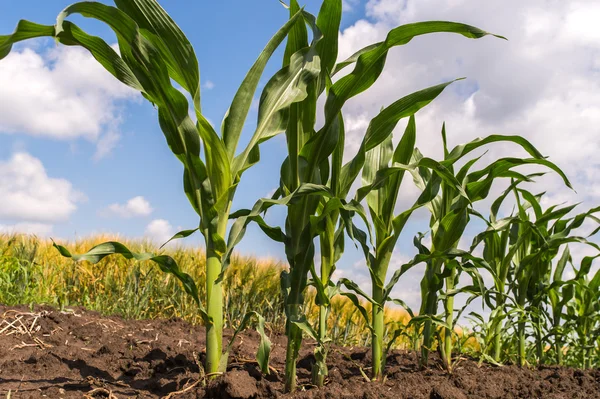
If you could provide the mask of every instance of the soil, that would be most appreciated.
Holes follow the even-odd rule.
[[[421,399],[508,398],[541,398],[548,399],[571,398],[600,398],[600,370],[585,371],[567,368],[549,367],[538,369],[523,369],[513,366],[498,367],[484,364],[480,366],[473,360],[461,359],[451,376],[442,370],[438,359],[432,356],[430,369],[420,371],[416,365],[416,353],[396,350],[388,357],[387,378],[384,383],[367,382],[360,369],[368,373],[369,353],[367,348],[331,348],[328,358],[330,372],[326,386],[320,389],[309,386],[313,346],[308,342],[303,346],[298,367],[300,391],[293,395],[283,395],[283,373],[285,353],[285,337],[273,333],[272,373],[264,378],[253,359],[258,343],[257,333],[250,331],[241,334],[234,344],[227,373],[204,385],[198,365],[202,360],[201,350],[205,347],[203,327],[191,325],[179,319],[161,320],[124,320],[118,317],[107,317],[79,308],[64,312],[44,307],[6,307],[0,305],[0,398],[20,399],[33,398],[109,398],[113,399],[136,398],[237,398],[241,399],[262,398],[408,398]]]

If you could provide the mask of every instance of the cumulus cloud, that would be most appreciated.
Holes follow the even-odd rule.
[[[119,138],[118,127],[120,123],[120,114],[118,101],[137,97],[136,92],[122,84],[100,66],[86,50],[74,47],[59,46],[49,50],[45,49],[35,50],[28,48],[12,51],[0,64],[0,101],[3,105],[0,110],[0,132],[9,133],[18,133],[63,140],[83,138],[97,144],[96,159],[106,156],[114,147]]]
[[[150,222],[146,227],[144,235],[148,238],[157,243],[161,244],[165,242],[171,238],[175,233],[172,225],[167,220],[163,219],[155,219]]]
[[[342,32],[340,38],[340,58],[345,58],[366,45],[383,40],[390,29],[401,24],[426,20],[452,20],[465,22],[508,37],[509,41],[488,37],[474,41],[457,35],[441,34],[423,36],[390,51],[383,74],[373,87],[347,104],[343,112],[349,123],[347,143],[351,153],[355,152],[368,122],[380,109],[404,95],[439,82],[465,76],[469,79],[455,83],[431,104],[417,114],[418,146],[428,156],[441,157],[441,123],[446,122],[448,139],[451,146],[493,133],[522,135],[528,139],[568,174],[579,194],[572,192],[553,174],[543,177],[535,189],[548,191],[548,203],[586,200],[592,205],[600,200],[600,181],[598,153],[600,145],[600,42],[595,21],[600,13],[600,5],[590,1],[569,2],[534,0],[528,2],[491,0],[484,2],[461,0],[442,2],[431,0],[370,0],[366,5],[366,18],[359,20]],[[498,144],[490,147],[491,151],[483,160],[501,156],[526,156],[513,145]],[[397,141],[404,126],[400,124],[396,136]]]
[[[124,204],[115,203],[108,206],[108,208],[104,211],[100,213],[107,215],[116,215],[122,217],[128,218],[135,217],[146,216],[150,215],[153,211],[153,209],[148,201],[142,196],[137,196],[130,199]]]
[[[14,225],[23,229],[42,226],[30,223],[39,223],[50,224],[67,220],[77,207],[77,203],[85,199],[84,195],[73,188],[72,184],[67,179],[48,177],[44,166],[40,160],[25,152],[17,152],[9,159],[5,161],[0,161],[0,193],[2,205],[0,209],[0,219],[16,222],[25,222],[30,224]],[[3,229],[9,229],[5,225]]]
[[[342,0],[342,8],[343,12],[351,12],[355,10],[359,2],[359,0]]]

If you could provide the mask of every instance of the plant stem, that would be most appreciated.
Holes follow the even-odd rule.
[[[207,323],[206,330],[206,359],[205,370],[207,374],[217,373],[219,370],[222,354],[223,312],[223,291],[222,282],[216,282],[222,270],[221,256],[215,252],[215,245],[209,234],[207,234],[206,265],[206,285],[207,313],[212,322]],[[227,225],[227,218],[220,218],[216,233],[223,237],[225,236]]]
[[[584,333],[581,336],[582,359],[582,369],[587,369],[589,361],[588,356],[588,337],[587,330],[585,327],[583,330]]]
[[[452,330],[454,321],[453,317],[454,307],[454,295],[445,297],[444,304],[446,319],[446,324],[450,326],[450,329],[446,327],[445,329],[444,344],[444,348],[443,352],[445,357],[445,363],[448,372],[452,372]],[[456,277],[456,268],[452,268],[450,276],[446,278],[446,292],[454,290],[454,285]]]
[[[541,318],[539,315],[535,316],[536,320],[536,349],[538,360],[538,365],[542,365],[544,362],[544,355],[542,339],[542,327]]]
[[[424,310],[424,314],[431,316],[435,315],[437,305],[437,293],[435,289],[431,289],[431,285],[433,281],[434,276],[437,265],[437,263],[427,264],[426,274],[424,283],[428,285],[427,290],[426,301]],[[420,366],[423,368],[428,366],[428,360],[429,354],[432,344],[433,333],[432,329],[433,325],[431,320],[425,320],[423,332],[423,343],[421,349],[421,353]]]
[[[556,360],[558,365],[561,366],[563,362],[563,358],[562,343],[560,338],[558,337],[557,336],[555,343]]]
[[[222,351],[223,307],[223,293],[221,283],[215,282],[221,271],[221,263],[220,258],[214,251],[213,244],[209,241],[207,248],[206,279],[207,307],[207,311],[208,315],[213,321],[206,326],[206,362],[205,367],[208,374],[218,372]]]
[[[326,348],[321,345],[318,345],[314,352],[316,361],[313,365],[312,374],[312,383],[319,387],[323,387],[325,378],[328,374],[328,371],[326,363]],[[318,332],[321,342],[324,342],[327,336],[327,322],[328,306],[321,305],[319,309],[319,327]]]
[[[525,343],[525,321],[520,318],[518,322],[518,352],[519,366],[524,367],[526,363]]]
[[[384,301],[383,294],[383,287],[378,287],[375,281],[372,282],[373,290],[373,300],[382,306],[374,305],[372,307],[372,319],[374,333],[372,337],[372,378],[376,380],[380,380],[382,376],[382,365],[384,329],[384,309],[383,305]]]
[[[289,307],[289,317],[286,329],[288,338],[286,352],[285,377],[285,392],[290,393],[295,392],[296,388],[296,363],[302,340],[302,331],[297,325],[289,321],[291,319],[297,318],[299,314],[298,307],[294,306]]]
[[[335,223],[329,216],[326,220],[326,230],[320,238],[321,250],[322,252],[321,257],[320,276],[321,282],[327,294],[330,279],[333,267],[333,262],[335,254],[334,242],[335,238]],[[324,380],[328,373],[326,361],[327,349],[321,344],[315,350],[315,357],[316,361],[313,366],[312,373],[312,383],[321,388],[324,384]],[[318,331],[320,342],[325,343],[327,336],[327,320],[329,308],[329,304],[322,303],[319,308],[319,318]]]
[[[504,292],[505,288],[504,281],[506,281],[506,272],[504,272],[501,277],[501,280],[497,287],[498,292],[496,302],[496,306],[498,313],[496,316],[497,323],[496,323],[494,331],[493,348],[493,357],[496,362],[500,362],[501,358],[502,336],[502,332],[504,324],[504,319],[505,315],[504,311],[505,301]]]
[[[287,319],[286,324],[286,333],[288,340],[286,354],[285,377],[285,392],[290,393],[296,391],[296,364],[299,352],[302,342],[302,331],[292,320],[299,320],[301,315],[301,308],[304,302],[303,293],[306,287],[307,281],[307,266],[298,260],[301,258],[297,255],[294,259],[296,264],[291,269],[290,281],[294,283],[290,287],[289,295],[286,298],[285,306]],[[302,251],[297,252],[302,253]]]

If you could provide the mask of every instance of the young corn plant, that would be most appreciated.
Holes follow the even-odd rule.
[[[350,189],[365,163],[366,153],[387,139],[400,119],[408,117],[433,100],[450,82],[416,92],[394,102],[373,119],[355,156],[347,163],[342,165],[344,140],[342,108],[347,101],[369,88],[381,75],[388,51],[393,47],[406,44],[416,36],[437,32],[457,33],[469,38],[479,38],[489,34],[480,29],[459,23],[436,21],[404,25],[391,30],[384,41],[363,48],[346,60],[336,64],[337,52],[337,29],[339,25],[339,0],[325,0],[316,19],[304,10],[305,21],[312,32],[312,40],[309,45],[306,27],[299,22],[290,33],[283,63],[293,62],[289,55],[299,51],[312,56],[319,71],[307,87],[307,98],[291,107],[286,132],[288,155],[281,168],[280,186],[273,198],[259,200],[252,209],[235,213],[237,219],[231,233],[241,239],[248,222],[254,221],[272,238],[284,244],[290,270],[282,275],[282,289],[284,293],[287,322],[286,333],[288,340],[286,363],[286,391],[296,390],[296,362],[304,331],[318,342],[317,362],[313,372],[314,382],[319,386],[326,374],[325,354],[326,334],[326,307],[331,293],[329,281],[335,260],[341,255],[342,246],[336,221],[339,217],[348,232],[352,235],[350,216],[355,213],[365,216],[358,201],[346,201]],[[307,321],[301,310],[309,273],[313,274],[312,282],[318,291],[319,304],[324,306],[318,333]],[[288,207],[284,230],[268,226],[260,215],[275,204]],[[315,269],[315,243],[316,236],[324,244],[326,260],[319,276]],[[325,95],[324,124],[319,128],[315,128],[317,100],[321,95]],[[354,65],[353,71],[333,82],[332,76],[350,65]],[[290,3],[290,12],[300,8],[295,0]]]
[[[366,196],[370,218],[370,230],[374,231],[375,240],[373,250],[370,249],[365,234],[353,226],[354,233],[363,248],[366,263],[371,277],[372,287],[371,295],[367,294],[349,279],[341,279],[340,283],[353,292],[344,292],[361,311],[368,323],[371,332],[372,378],[378,381],[382,378],[388,351],[393,343],[405,330],[404,326],[394,331],[390,342],[384,343],[385,328],[384,313],[386,302],[391,301],[404,307],[413,316],[412,312],[401,299],[390,299],[391,292],[404,270],[398,270],[386,285],[387,275],[394,248],[407,222],[414,211],[427,204],[436,196],[441,181],[446,180],[460,188],[458,181],[437,162],[424,157],[414,164],[409,164],[415,150],[416,134],[415,116],[411,116],[406,129],[397,147],[393,148],[391,134],[378,146],[367,152],[362,174],[363,187],[359,189],[355,200],[359,202]],[[421,194],[408,210],[395,215],[395,210],[405,171],[426,168],[432,171],[432,178]],[[370,322],[366,311],[356,297],[357,294],[373,304]]]
[[[301,12],[296,12],[290,19],[270,40],[244,79],[235,95],[218,134],[201,112],[199,67],[192,45],[177,25],[155,0],[115,0],[115,6],[92,2],[75,3],[59,13],[55,26],[42,25],[23,20],[19,22],[13,35],[0,36],[0,58],[4,58],[10,51],[13,43],[41,36],[53,37],[60,44],[80,46],[88,50],[101,65],[118,80],[140,93],[157,108],[159,123],[170,149],[183,165],[183,189],[199,219],[198,228],[179,233],[172,238],[186,237],[199,229],[204,237],[206,248],[206,297],[200,300],[194,280],[182,271],[170,256],[131,252],[123,245],[116,242],[109,242],[99,245],[82,255],[72,255],[66,248],[56,245],[63,255],[78,260],[97,262],[106,256],[117,253],[129,258],[154,261],[165,272],[174,274],[181,282],[188,293],[194,297],[206,326],[206,372],[212,376],[226,368],[227,350],[223,353],[222,343],[223,313],[222,276],[236,241],[227,243],[225,239],[231,204],[243,172],[260,160],[259,144],[285,130],[292,105],[308,98],[308,82],[318,75],[318,62],[313,51],[302,50],[288,54],[289,62],[268,81],[260,96],[257,126],[247,146],[238,152],[237,147],[254,95],[268,60],[296,23],[304,18]],[[118,53],[101,38],[90,35],[66,18],[74,14],[97,20],[109,27],[116,34],[119,48]],[[263,371],[267,372],[268,342],[263,333],[264,340],[259,349],[259,358]],[[190,96],[195,123],[189,113],[190,105],[182,91]],[[174,82],[181,86],[182,92],[174,86]],[[240,327],[247,323],[249,312]],[[263,320],[259,317],[259,331]]]
[[[579,269],[575,269],[576,274],[573,280],[568,282],[565,288],[573,300],[567,303],[566,322],[575,333],[577,338],[572,344],[570,349],[579,354],[579,366],[584,369],[588,369],[593,367],[594,355],[594,350],[598,351],[597,343],[600,332],[600,269],[591,276],[591,267],[594,261],[599,255],[583,257]],[[596,360],[598,357],[598,353],[596,353]]]
[[[426,366],[435,333],[433,323],[443,326],[443,337],[439,343],[443,361],[448,371],[452,371],[453,328],[455,324],[454,311],[454,296],[462,292],[473,294],[484,294],[481,279],[477,269],[484,268],[494,275],[493,269],[484,261],[456,248],[473,213],[472,204],[487,197],[494,181],[499,178],[515,178],[525,180],[528,178],[512,169],[522,165],[541,165],[557,172],[570,188],[570,183],[562,171],[554,164],[546,159],[531,143],[519,136],[492,135],[485,138],[479,138],[448,151],[444,126],[442,130],[444,157],[440,164],[457,178],[460,183],[461,190],[446,181],[441,182],[439,194],[427,206],[431,214],[430,224],[432,240],[431,248],[427,249],[420,246],[421,257],[424,253],[430,257],[426,262],[426,272],[421,284],[422,299],[420,315],[429,317],[424,322],[423,341],[421,363]],[[470,159],[455,173],[455,163],[474,150],[495,142],[504,142],[516,144],[530,154],[532,158],[504,158],[496,159],[483,169],[471,172],[471,168],[481,157]],[[428,170],[421,168],[412,175],[419,188],[424,189],[433,177]],[[465,272],[473,276],[473,285],[457,288],[458,279],[461,272]],[[436,320],[438,301],[443,301],[444,312],[443,316],[444,324]],[[463,261],[457,262],[456,257],[461,257]],[[417,152],[416,160],[422,156]]]
[[[518,362],[521,367],[527,364],[526,342],[527,336],[527,324],[530,323],[534,336],[536,360],[541,365],[544,361],[544,327],[545,307],[548,302],[549,289],[552,285],[551,278],[553,263],[562,246],[572,243],[582,243],[598,250],[598,245],[583,237],[571,235],[572,231],[580,227],[586,219],[596,220],[594,214],[599,211],[597,207],[573,217],[566,217],[577,205],[571,205],[562,207],[552,206],[543,211],[539,201],[540,196],[536,196],[525,190],[515,187],[514,190],[518,212],[519,223],[512,226],[510,241],[511,250],[508,255],[513,262],[509,288],[514,300],[514,311],[517,315]],[[558,269],[557,280],[563,272]],[[527,212],[528,207],[533,211],[532,215]],[[563,268],[562,260],[557,265]],[[556,282],[553,287],[560,286]]]
[[[566,307],[573,295],[572,290],[564,282],[563,277],[567,264],[572,262],[569,246],[565,245],[563,252],[556,265],[552,274],[551,282],[545,293],[551,313],[547,316],[550,324],[549,328],[548,337],[553,337],[552,347],[555,357],[554,361],[557,365],[562,366],[564,361],[564,349],[566,342],[567,329],[565,327],[565,321],[563,317],[566,311]]]
[[[542,173],[526,175],[526,179],[515,179],[511,184],[492,204],[489,219],[481,218],[487,225],[487,229],[474,238],[470,250],[471,254],[483,242],[482,257],[492,269],[493,288],[485,291],[485,300],[491,310],[488,326],[483,320],[481,316],[478,317],[479,323],[485,332],[484,345],[485,350],[481,355],[496,362],[501,362],[501,353],[503,346],[502,338],[504,331],[504,323],[506,316],[507,285],[509,278],[509,274],[512,270],[509,241],[512,225],[519,222],[518,216],[510,215],[504,218],[499,219],[498,214],[503,203],[516,186],[526,181],[530,182]]]

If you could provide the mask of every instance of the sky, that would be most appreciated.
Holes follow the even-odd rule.
[[[491,37],[475,40],[443,33],[421,37],[390,51],[383,74],[369,90],[350,101],[343,110],[347,132],[346,154],[355,154],[369,122],[381,108],[409,93],[448,80],[463,77],[416,115],[418,148],[425,154],[438,159],[442,155],[440,129],[445,121],[450,147],[488,134],[514,134],[524,136],[567,173],[576,190],[570,190],[552,173],[538,180],[536,191],[547,191],[543,205],[581,202],[581,211],[600,203],[600,50],[600,4],[596,1],[518,0],[345,0],[340,40],[340,61],[364,46],[383,40],[390,29],[406,23],[427,20],[451,20],[467,23],[506,37],[508,41]],[[162,243],[178,230],[196,228],[198,221],[182,190],[182,167],[169,150],[158,125],[156,111],[139,94],[122,85],[95,63],[83,49],[59,46],[45,38],[16,44],[9,56],[0,61],[0,231],[30,233],[63,241],[101,233],[149,239]],[[287,19],[287,12],[277,0],[162,1],[163,5],[186,34],[195,48],[200,65],[203,113],[217,130],[238,86],[267,41]],[[278,170],[286,154],[285,140],[282,134],[261,146],[262,162],[245,173],[232,208],[249,208],[259,198],[271,194],[278,185]],[[55,0],[4,1],[0,15],[0,34],[9,34],[21,18],[52,25],[58,13],[71,1]],[[237,248],[243,254],[285,259],[283,248],[252,227]],[[391,268],[397,267],[413,256],[412,236],[429,228],[426,211],[415,213],[396,249]],[[361,253],[348,244],[337,273],[368,286],[369,278]],[[414,307],[419,303],[418,283],[423,270],[417,268],[402,278],[396,292]],[[78,17],[69,18],[91,33],[115,43],[114,35],[101,24]],[[482,160],[500,156],[525,155],[511,145],[494,145]],[[268,66],[259,90],[280,66],[281,48]],[[417,192],[409,183],[403,187],[399,208],[407,205]],[[284,209],[274,209],[268,216],[269,223],[282,225],[285,216]],[[257,116],[253,107],[241,141],[248,140]],[[460,245],[466,249],[480,224],[469,227]],[[300,3],[316,14],[320,1],[307,0]],[[401,122],[394,135],[397,142],[406,124]],[[200,234],[185,244],[201,244]],[[480,204],[484,212],[490,202]]]

